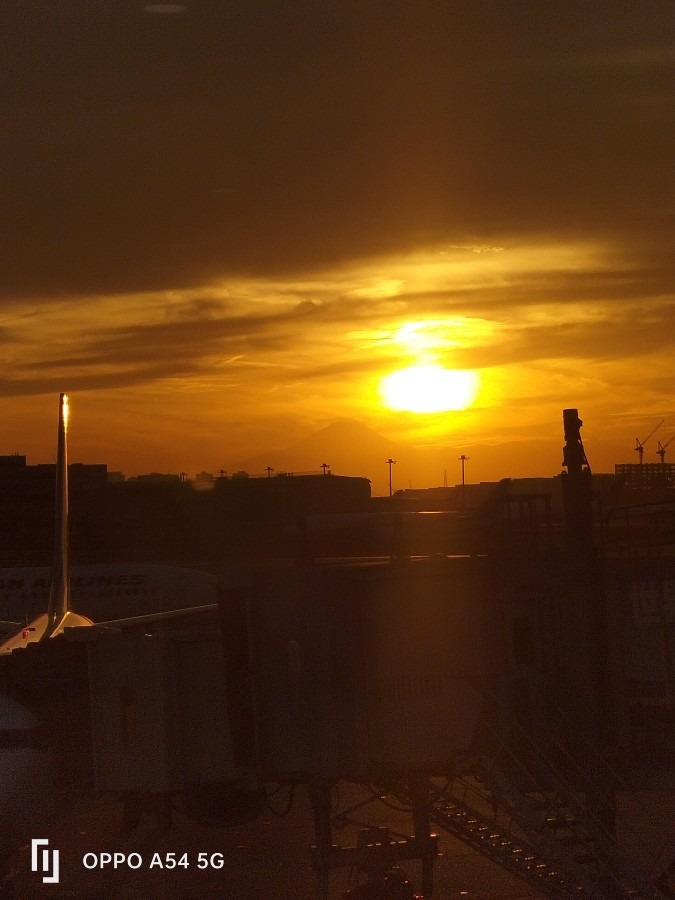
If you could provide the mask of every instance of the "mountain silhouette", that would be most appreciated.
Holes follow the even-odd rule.
[[[409,448],[398,444],[384,437],[365,424],[355,420],[338,420],[286,448],[266,452],[244,460],[239,464],[240,468],[252,474],[263,474],[267,466],[272,466],[276,472],[322,472],[321,463],[328,463],[333,474],[366,477],[377,483],[380,492],[383,485],[388,483],[388,467],[385,461],[389,458],[402,461],[409,460],[415,452]]]
[[[543,439],[508,441],[502,443],[458,446],[444,445],[414,447],[392,441],[361,422],[354,420],[338,420],[285,448],[266,452],[243,460],[236,466],[254,475],[265,474],[266,466],[272,466],[275,472],[321,473],[321,463],[330,465],[332,474],[367,477],[370,481],[373,495],[386,495],[388,491],[389,468],[386,461],[389,457],[396,461],[392,471],[393,490],[440,486],[446,477],[449,485],[458,484],[461,479],[460,454],[466,454],[466,483],[498,480],[505,477],[548,477],[560,473],[562,441],[554,435]]]

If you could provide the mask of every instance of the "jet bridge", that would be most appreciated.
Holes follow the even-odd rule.
[[[236,766],[253,767],[261,781],[303,782],[308,786],[314,812],[316,843],[312,853],[322,898],[327,897],[330,869],[355,865],[378,879],[393,878],[391,867],[402,858],[422,858],[424,896],[431,896],[436,837],[429,830],[430,800],[425,785],[430,776],[453,773],[459,757],[470,751],[482,709],[481,689],[483,660],[482,570],[479,558],[442,558],[377,564],[303,567],[262,575],[250,589],[231,598],[221,607],[228,673],[228,700]],[[413,832],[405,841],[365,838],[354,848],[333,845],[330,810],[330,788],[341,779],[362,783],[402,782],[410,794]]]

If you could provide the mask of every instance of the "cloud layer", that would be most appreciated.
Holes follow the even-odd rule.
[[[487,4],[377,0],[367,4],[322,2],[192,3],[183,15],[146,15],[139,3],[33,2],[9,6],[0,73],[10,127],[1,176],[9,252],[3,282],[6,294],[133,291],[195,286],[226,274],[266,275],[332,267],[341,260],[394,254],[449,238],[491,243],[517,238],[610,238],[665,259],[673,216],[672,175],[675,46],[670,5],[657,2],[639,10],[633,4],[552,2],[543,7],[505,1]]]
[[[226,443],[221,456],[250,455],[259,441],[284,443],[341,416],[362,418],[395,437],[420,442],[505,441],[556,428],[561,406],[578,405],[620,447],[630,431],[672,411],[668,384],[673,347],[673,196],[675,39],[671,3],[550,2],[542,6],[505,0],[482,4],[385,0],[366,3],[269,0],[187,4],[173,15],[151,14],[136,2],[10,2],[5,5],[0,71],[5,137],[0,182],[3,200],[0,393],[7,416],[22,422],[41,396],[64,389],[101,398],[116,427],[134,438],[119,455],[120,467],[152,468],[152,455],[179,431],[187,443],[181,469],[209,466],[199,454],[209,440]],[[483,386],[477,406],[446,421],[390,413],[378,402],[378,378],[421,357],[481,372]],[[113,446],[92,399],[84,452],[107,454]],[[153,431],[144,421],[167,402],[173,399]]]

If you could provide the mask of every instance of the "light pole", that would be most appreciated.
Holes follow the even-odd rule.
[[[392,482],[392,467],[397,461],[391,458],[387,458],[389,459],[385,462],[389,465],[389,496],[391,497],[393,493]]]
[[[330,470],[330,464],[326,464],[325,462],[320,465],[320,466],[323,470],[323,474],[325,475],[327,474],[327,470]]]
[[[461,483],[462,487],[461,494],[461,504],[463,508],[465,505],[465,462],[470,458],[464,454],[463,454],[458,458],[461,462]]]
[[[274,471],[273,467],[272,467],[268,465],[266,468],[267,476],[269,478],[271,477],[271,473]]]

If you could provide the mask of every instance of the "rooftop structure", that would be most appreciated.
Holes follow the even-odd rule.
[[[615,464],[615,475],[623,477],[625,485],[628,489],[649,491],[654,490],[675,490],[675,463],[644,463],[640,464]]]

